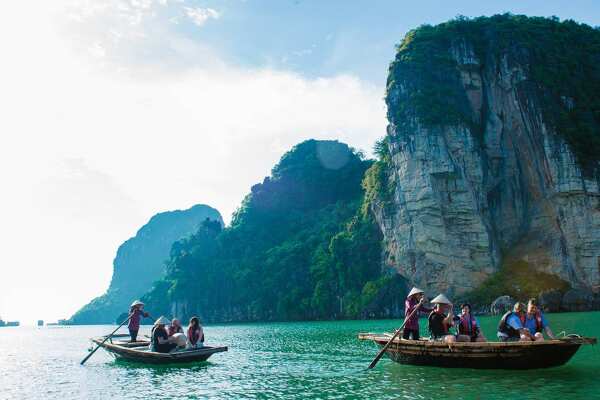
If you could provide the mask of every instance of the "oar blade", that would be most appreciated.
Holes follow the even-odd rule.
[[[418,311],[422,303],[419,303],[411,313],[407,316],[399,329],[395,333],[392,337],[379,352],[367,369],[372,369],[376,365],[392,342],[396,339],[403,330],[405,325],[410,318]]]
[[[368,369],[372,369],[376,366],[378,362],[381,358],[385,352],[385,349],[381,349],[379,353],[377,355],[368,366]]]

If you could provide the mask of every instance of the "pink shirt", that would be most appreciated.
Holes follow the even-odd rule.
[[[148,317],[149,314],[144,312],[137,308],[133,309],[135,310],[130,310],[130,314],[133,313],[133,314],[130,320],[129,319],[128,328],[131,330],[139,330],[141,316]]]
[[[422,305],[418,312],[414,313],[409,319],[407,319],[405,324],[404,329],[411,330],[419,330],[419,324],[418,320],[420,312],[427,313],[431,313],[432,309],[427,308]],[[413,295],[405,300],[405,317],[408,317],[413,311],[419,303]]]

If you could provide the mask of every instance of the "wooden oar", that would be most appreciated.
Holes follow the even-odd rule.
[[[423,303],[419,303],[414,310],[410,313],[408,317],[406,317],[402,325],[401,326],[392,337],[386,344],[379,352],[374,359],[370,364],[367,369],[371,369],[374,368],[385,352],[389,346],[398,335],[402,332],[405,325],[410,318],[418,311],[422,304]]]
[[[89,353],[80,363],[82,365],[100,348],[102,344],[103,344],[109,339],[124,325],[132,318],[133,314],[130,314],[127,319],[120,324],[111,334],[105,337],[103,341],[99,344],[98,344],[96,348]]]

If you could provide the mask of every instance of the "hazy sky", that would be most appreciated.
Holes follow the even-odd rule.
[[[200,202],[218,208],[226,222],[250,187],[269,173],[271,167],[290,146],[309,138],[336,138],[369,153],[374,141],[385,134],[384,86],[387,66],[394,54],[394,47],[408,30],[424,23],[438,23],[458,15],[475,16],[506,12],[569,18],[600,26],[600,1],[341,1],[233,0],[211,1],[159,0],[3,1],[0,7],[0,178],[4,188],[0,197],[0,240],[2,255],[0,286],[0,317],[29,324],[39,318],[51,321],[68,316],[107,288],[117,247],[158,211],[187,208]]]

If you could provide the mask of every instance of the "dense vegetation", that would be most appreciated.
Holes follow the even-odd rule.
[[[405,286],[399,276],[382,274],[380,261],[381,253],[381,233],[368,212],[364,213],[361,206],[364,200],[361,184],[365,172],[373,162],[363,160],[362,155],[340,142],[309,140],[298,145],[284,155],[263,183],[255,185],[234,216],[230,227],[222,229],[219,224],[207,223],[194,235],[173,245],[165,279],[158,282],[145,299],[152,312],[171,314],[170,303],[185,303],[182,317],[197,313],[208,321],[249,320],[280,320],[346,318],[389,315],[392,305],[401,303]]]
[[[418,116],[420,123],[428,126],[460,124],[468,126],[476,137],[482,135],[484,127],[478,124],[479,118],[472,113],[453,58],[450,49],[463,43],[471,44],[483,68],[486,63],[499,64],[504,56],[510,62],[515,60],[529,68],[526,81],[520,83],[523,90],[534,91],[541,102],[540,107],[546,120],[563,136],[573,149],[580,163],[588,173],[597,168],[600,156],[600,30],[570,20],[560,21],[556,18],[528,17],[520,15],[505,14],[471,19],[462,17],[436,26],[424,25],[408,33],[398,48],[396,57],[390,66],[387,100],[390,111],[388,117],[400,130],[409,129],[414,122],[412,116]],[[406,87],[405,98],[399,102],[394,88]]]
[[[536,297],[541,293],[551,290],[558,290],[563,293],[570,289],[569,283],[554,275],[538,271],[531,265],[525,261],[521,260],[506,260],[501,267],[499,271],[492,275],[477,289],[461,296],[461,300],[465,300],[477,305],[486,306],[499,296],[508,295],[515,299],[525,300],[531,298]]]

